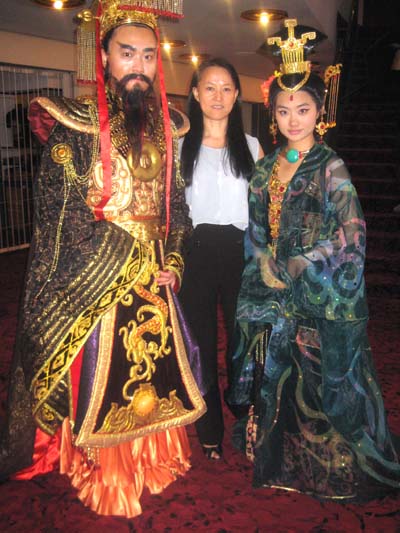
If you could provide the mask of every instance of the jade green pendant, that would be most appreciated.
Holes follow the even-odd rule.
[[[296,149],[292,149],[294,148],[290,149],[286,152],[286,158],[288,162],[292,163],[296,163],[299,159],[299,151]]]

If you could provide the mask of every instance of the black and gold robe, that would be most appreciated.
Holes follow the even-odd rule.
[[[31,124],[45,143],[40,172],[36,185],[34,232],[19,323],[9,391],[9,415],[2,442],[1,473],[6,476],[31,464],[36,427],[48,434],[55,434],[66,419],[70,423],[73,441],[90,461],[96,463],[99,449],[117,446],[135,439],[192,423],[204,412],[204,403],[190,369],[183,336],[170,288],[158,287],[156,280],[159,270],[171,269],[180,277],[183,266],[180,253],[183,240],[190,228],[177,161],[177,133],[174,127],[174,167],[170,199],[170,231],[165,239],[165,144],[162,118],[158,117],[153,135],[145,139],[158,153],[159,163],[154,176],[136,177],[118,140],[113,139],[111,150],[112,172],[112,195],[104,210],[105,220],[96,220],[94,210],[102,195],[102,167],[99,157],[99,133],[96,101],[88,99],[81,102],[64,99],[50,100],[38,97],[31,105]],[[80,361],[78,394],[74,395],[71,377],[78,357]]]

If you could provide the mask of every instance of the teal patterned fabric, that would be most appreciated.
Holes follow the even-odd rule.
[[[270,250],[271,237],[268,221],[268,182],[278,151],[258,162],[250,187],[249,206],[250,220],[246,240],[246,262],[237,309],[236,349],[233,360],[234,380],[227,397],[229,403],[238,406],[252,406],[249,415],[237,423],[234,432],[234,445],[245,451],[254,463],[254,485],[293,489],[323,497],[343,499],[371,497],[387,489],[400,489],[400,467],[388,428],[380,389],[375,373],[366,331],[368,315],[364,277],[366,234],[365,222],[355,189],[343,161],[325,144],[316,144],[301,164],[288,186],[282,203],[279,234],[275,259]],[[285,283],[286,289],[271,289],[262,281],[265,268]]]

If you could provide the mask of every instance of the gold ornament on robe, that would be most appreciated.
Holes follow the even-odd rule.
[[[152,142],[145,140],[142,147],[142,152],[138,161],[130,149],[127,158],[127,162],[133,176],[142,181],[146,182],[154,180],[160,173],[162,166],[162,160],[160,152]]]

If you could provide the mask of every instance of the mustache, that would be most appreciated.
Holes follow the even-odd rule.
[[[153,88],[153,82],[149,77],[144,74],[132,73],[126,75],[117,82],[117,92],[123,92],[128,82],[134,80],[144,81],[148,85],[148,89],[152,90]]]

